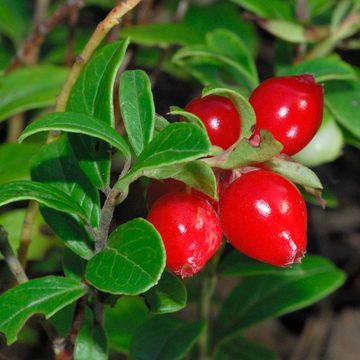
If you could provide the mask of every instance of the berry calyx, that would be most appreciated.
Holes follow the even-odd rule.
[[[220,217],[224,233],[228,240],[236,249],[250,257],[275,266],[284,266],[299,262],[306,252],[307,234],[307,214],[305,202],[298,189],[289,181],[280,175],[264,170],[255,170],[242,175],[226,189],[220,201]]]
[[[166,252],[167,262],[167,267],[176,274],[185,277],[191,276],[201,270],[206,263],[215,253],[221,244],[222,234],[221,223],[215,211],[207,201],[195,195],[184,193],[170,193],[159,199],[153,206],[148,215],[148,220],[153,224],[160,234],[163,240]]]
[[[314,77],[308,73],[302,75],[278,77],[269,79],[261,83],[253,92],[250,97],[249,101],[253,107],[256,114],[256,126],[254,135],[258,137],[260,129],[265,129],[271,132],[276,139],[283,144],[283,154],[292,155],[298,152],[308,144],[319,128],[321,124],[323,113],[323,89],[320,85],[316,83]]]
[[[185,108],[186,111],[197,115],[204,124],[208,134],[211,144],[226,149],[227,149],[239,139],[241,131],[241,120],[238,112],[231,100],[225,97],[214,95],[210,95],[208,96],[196,98],[189,103]]]

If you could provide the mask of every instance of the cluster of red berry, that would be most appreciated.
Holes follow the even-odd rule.
[[[260,166],[242,174],[234,181],[231,172],[216,171],[220,203],[193,189],[187,191],[185,184],[171,179],[161,182],[151,181],[148,191],[148,202],[151,207],[148,218],[162,236],[166,249],[168,269],[183,277],[190,276],[199,271],[220,247],[223,232],[228,241],[239,251],[255,259],[277,266],[285,266],[301,260],[306,250],[306,241],[307,215],[305,202],[295,185],[280,175],[264,169]],[[256,125],[252,138],[259,137],[260,128],[271,132],[275,138],[283,144],[283,154],[292,155],[301,150],[314,136],[321,124],[323,108],[323,90],[310,74],[272,78],[260,84],[252,93],[249,100],[256,114]],[[212,144],[227,149],[239,139],[241,131],[241,118],[232,101],[224,97],[212,95],[195,99],[186,106],[185,110],[198,116],[205,126]]]

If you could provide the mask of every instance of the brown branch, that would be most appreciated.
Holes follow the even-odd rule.
[[[27,58],[30,53],[44,41],[46,35],[56,27],[62,20],[68,16],[75,5],[79,7],[83,5],[83,0],[67,0],[57,8],[50,18],[49,18],[37,25],[29,36],[22,45],[6,70],[6,73],[8,73],[27,63]]]
[[[75,39],[76,27],[79,19],[79,15],[80,7],[75,4],[71,6],[70,12],[68,18],[68,34],[67,49],[65,59],[65,64],[70,67],[73,64],[74,60],[74,53]]]

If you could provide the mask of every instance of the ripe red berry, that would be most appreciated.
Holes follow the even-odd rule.
[[[170,193],[159,199],[154,205],[148,215],[148,219],[160,233],[162,237],[166,251],[167,261],[167,267],[175,273],[183,277],[191,276],[201,270],[206,263],[215,253],[220,245],[222,237],[221,223],[215,211],[209,203],[203,199],[195,195],[183,193]]]
[[[253,92],[249,100],[255,111],[256,115],[256,124],[255,135],[258,135],[260,129],[266,129],[271,132],[276,139],[282,143],[284,147],[282,152],[288,155],[292,155],[298,152],[308,144],[319,128],[321,124],[323,113],[323,90],[321,86],[315,82],[314,76],[308,74],[280,77],[269,79],[260,84]]]
[[[306,206],[303,198],[297,188],[291,182],[279,175],[265,170],[255,170],[241,176],[228,187],[220,200],[220,216],[224,233],[229,241],[236,249],[252,258],[277,266],[285,266],[297,262],[302,258],[306,251],[307,235],[306,237],[307,217]]]
[[[225,97],[210,95],[202,98],[197,98],[191,101],[185,108],[185,110],[198,116],[205,126],[211,143],[224,149],[228,148],[238,140],[241,132],[241,120],[238,112],[232,101]]]

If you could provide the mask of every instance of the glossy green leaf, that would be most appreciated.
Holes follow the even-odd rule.
[[[0,145],[0,184],[8,182],[14,180],[21,180],[30,179],[30,168],[31,158],[40,150],[41,144],[36,143],[32,143],[12,144],[8,143]]]
[[[126,49],[128,45],[128,39],[106,45],[97,51],[86,65],[79,78],[72,89],[67,106],[67,111],[75,112],[93,116],[99,120],[99,125],[107,125],[114,128],[113,89],[115,80],[118,69],[124,57]],[[110,156],[109,145],[101,142],[100,144],[94,139],[87,139],[79,135],[70,135],[69,137],[73,148],[80,163],[80,166],[96,187],[103,188],[107,186],[109,182],[110,172]]]
[[[202,322],[186,323],[178,319],[165,316],[157,316],[142,324],[135,332],[131,345],[130,357],[135,360],[179,360],[184,358],[194,345],[204,329],[206,325]]]
[[[314,75],[317,82],[320,82],[332,80],[339,80],[356,79],[356,74],[352,67],[348,64],[336,56],[328,56],[330,57],[312,59],[294,65],[290,67],[286,67],[281,69],[277,74],[282,76],[308,73]]]
[[[218,88],[210,87],[203,90],[202,96],[215,95],[224,96],[229,98],[233,102],[237,109],[240,117],[241,125],[241,134],[239,140],[245,138],[249,138],[252,134],[252,128],[255,126],[256,118],[254,110],[250,103],[240,94],[233,90],[228,89],[224,88]]]
[[[149,312],[143,300],[139,297],[132,297],[122,296],[113,308],[106,307],[105,312],[105,327],[108,337],[110,347],[122,353],[128,354],[130,350],[130,343],[134,333],[138,327],[146,321],[150,317]]]
[[[85,272],[86,262],[86,261],[77,255],[72,251],[68,249],[64,248],[63,259],[63,269],[65,276],[71,278],[75,280],[81,281],[82,278]]]
[[[206,130],[206,128],[204,124],[197,115],[194,114],[190,112],[188,112],[181,108],[176,106],[171,106],[170,109],[169,115],[174,115],[181,116],[182,119],[189,122],[197,125],[203,129]]]
[[[173,123],[156,135],[152,141],[144,150],[140,155],[127,176],[123,178],[116,186],[121,187],[125,183],[140,174],[150,170],[172,165],[179,164],[199,158],[210,154],[211,146],[206,132],[194,124],[186,123]]]
[[[91,116],[79,113],[65,112],[61,113],[51,113],[35,121],[26,127],[20,136],[19,141],[22,141],[26,138],[36,133],[45,131],[58,130],[85,135],[103,140],[117,149],[127,157],[130,157],[130,150],[125,140],[111,127],[105,124],[103,124],[97,119]]]
[[[152,313],[158,313],[158,314],[175,312],[180,310],[186,306],[187,298],[187,292],[185,287],[183,283],[177,276],[170,272],[164,271],[160,280],[159,283],[144,294],[146,301],[147,305],[149,306]]]
[[[285,267],[285,268],[273,266],[253,259],[246,256],[240,253],[236,250],[234,250],[226,256],[220,263],[220,272],[222,276],[247,276],[270,275],[285,275],[289,276],[294,275],[301,275],[303,272],[301,265],[296,265],[292,267]],[[313,256],[309,255],[306,257],[309,262],[309,258],[313,258]]]
[[[154,133],[155,119],[155,108],[151,88],[150,80],[146,73],[140,70],[136,70],[132,71],[126,71],[121,75],[119,91],[120,99],[120,107],[123,120],[129,140],[133,148],[136,155],[139,155],[147,144],[151,141]]]
[[[145,175],[148,177],[156,179],[163,179],[172,178],[180,181],[184,183],[192,188],[196,189],[208,195],[212,198],[217,199],[217,184],[215,175],[211,167],[205,163],[201,161],[192,161],[185,164],[175,165],[164,167],[158,169],[154,169],[146,172]]]
[[[289,161],[282,159],[278,158],[274,158],[266,162],[266,166],[274,172],[278,173],[282,175],[293,182],[302,186],[320,190],[324,188],[323,187],[320,180],[317,176],[312,170],[301,164],[293,161]]]
[[[146,291],[158,283],[165,266],[165,250],[160,236],[152,224],[143,219],[138,218],[122,225],[112,232],[109,238],[106,248],[94,256],[89,262],[86,269],[86,278],[88,282],[100,290],[114,294],[136,295]]]
[[[84,317],[81,323],[80,330],[75,342],[74,353],[74,360],[107,360],[108,358],[107,339],[105,331],[102,325],[95,321],[92,311],[86,307]]]
[[[98,191],[89,181],[80,168],[66,136],[61,136],[60,138],[50,143],[43,146],[38,154],[33,158],[32,163],[31,175],[33,180],[52,185],[67,194],[88,214],[91,224],[94,228],[98,226],[100,217],[100,203]]]
[[[7,183],[0,186],[0,206],[13,202],[25,200],[34,200],[47,207],[67,213],[79,215],[82,219],[87,219],[88,215],[79,205],[75,203],[69,195],[51,185],[32,181],[16,181]]]
[[[293,17],[291,9],[290,4],[281,0],[273,0],[270,2],[262,0],[231,0],[235,3],[247,10],[253,12],[257,15],[262,18],[278,19],[291,20],[294,18]]]
[[[262,27],[275,36],[283,40],[293,43],[303,43],[309,41],[306,36],[305,28],[301,25],[293,22],[281,20],[262,20],[260,23]]]
[[[30,29],[30,25],[31,13],[29,8],[29,4],[25,1],[21,0],[2,0],[0,3],[0,33],[6,34],[17,46],[25,38],[27,34]]]
[[[0,332],[4,333],[7,339],[9,345],[16,341],[17,335],[20,330],[28,318],[35,314],[42,313],[48,318],[67,305],[75,301],[85,293],[85,289],[81,283],[72,279],[55,276],[48,276],[46,277],[34,279],[10,289],[0,296],[0,307],[2,310],[0,313]]]
[[[7,75],[0,78],[0,122],[17,113],[32,109],[36,109],[49,106],[55,103],[56,97],[59,93],[68,73],[68,69],[62,67],[58,67],[50,65],[37,65],[18,69]]]
[[[28,249],[28,254],[27,258],[30,260],[41,260],[49,249],[62,246],[60,240],[53,234],[49,230],[40,214],[38,213],[35,218],[35,220],[31,230],[31,242]],[[24,222],[26,209],[17,209],[0,214],[0,224],[5,228],[8,233],[10,245],[16,254],[19,245],[22,228]]]
[[[251,277],[245,278],[235,288],[230,295],[222,305],[215,327],[216,331],[215,338],[219,341],[226,338],[235,336],[238,332],[265,320],[285,314],[305,307],[323,298],[341,286],[345,280],[345,276],[343,272],[338,269],[326,259],[315,256],[304,258],[302,263],[294,265],[292,269],[300,273],[289,275],[258,275],[255,280]]]
[[[220,344],[217,351],[214,360],[232,360],[236,359],[247,360],[274,360],[279,359],[273,352],[258,344],[248,340],[243,337],[238,336],[234,338]]]
[[[280,153],[282,149],[282,144],[275,139],[270,132],[261,129],[260,134],[260,143],[257,147],[251,144],[248,139],[243,139],[237,144],[235,148],[221,154],[215,157],[203,160],[205,162],[212,166],[219,167],[223,169],[236,169],[241,167],[253,165],[267,161]]]
[[[351,133],[358,138],[360,138],[360,80],[355,81],[335,81],[327,83],[325,89],[325,104],[338,122]]]

